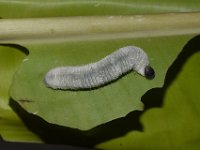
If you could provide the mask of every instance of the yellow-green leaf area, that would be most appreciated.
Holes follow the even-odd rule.
[[[44,17],[50,17],[73,16],[88,16],[111,15],[123,15],[142,14],[172,12],[190,12],[199,10],[200,4],[198,0],[180,0],[182,1],[174,0],[163,1],[153,0],[27,0],[2,0],[0,3],[0,10],[1,18],[25,18],[29,17],[33,18]]]
[[[0,58],[1,56],[0,63],[0,82],[1,80],[0,89],[0,133],[3,139],[8,139],[11,141],[16,141],[16,139],[19,141],[32,141],[37,142],[41,140],[34,134],[35,133],[30,132],[24,124],[19,116],[13,111],[9,105],[9,101],[10,97],[9,93],[9,89],[12,82],[13,76],[16,71],[18,66],[19,66],[26,55],[21,51],[17,50],[16,47],[7,45],[1,45],[0,48]]]

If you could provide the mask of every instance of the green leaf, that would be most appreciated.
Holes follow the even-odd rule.
[[[199,11],[200,5],[199,0],[164,0],[160,1],[156,0],[102,0],[27,0],[4,0],[0,2],[0,10],[1,18],[28,18],[47,17],[51,17],[74,16],[88,16],[111,15],[124,15],[156,13],[177,12],[184,12]]]

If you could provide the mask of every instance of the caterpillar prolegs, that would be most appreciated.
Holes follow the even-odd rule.
[[[94,63],[86,64],[88,65],[74,66],[63,66],[51,69],[45,76],[44,81],[45,85],[48,87],[55,89],[62,89],[64,90],[69,89],[73,90],[84,89],[90,89],[99,87],[104,85],[115,80],[121,76],[122,75],[132,70],[133,70],[140,74],[148,79],[152,79],[155,77],[155,73],[153,69],[149,64],[149,60],[147,55],[141,48],[134,46],[127,46],[117,50],[104,58]]]

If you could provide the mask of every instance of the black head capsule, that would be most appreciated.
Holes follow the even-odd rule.
[[[153,79],[155,77],[155,73],[152,67],[148,66],[146,66],[145,69],[145,77],[148,79]]]

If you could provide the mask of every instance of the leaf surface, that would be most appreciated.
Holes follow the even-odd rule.
[[[178,54],[182,49],[182,47],[192,36],[174,36],[172,37],[160,37],[136,39],[96,41],[72,42],[59,42],[47,44],[34,44],[34,46],[28,45],[30,51],[30,55],[26,59],[16,73],[13,82],[10,95],[15,100],[26,110],[30,113],[37,115],[51,123],[78,129],[83,130],[88,130],[94,127],[105,123],[120,117],[124,117],[130,112],[136,110],[143,110],[143,105],[140,100],[142,95],[148,90],[155,87],[161,87],[163,83],[167,69],[176,58]],[[96,61],[109,54],[113,51],[126,45],[140,45],[148,54],[152,65],[156,72],[156,78],[153,80],[148,80],[138,74],[130,73],[113,83],[98,89],[86,91],[72,91],[54,90],[46,87],[43,81],[45,75],[49,69],[59,66],[67,66],[80,65]],[[178,39],[180,44],[176,44]],[[170,45],[171,49],[166,48]],[[158,43],[153,45],[152,43]]]

